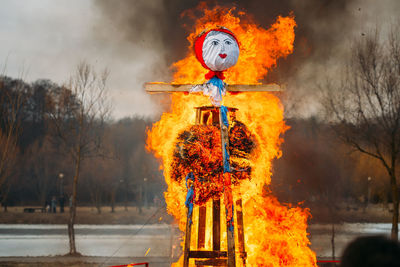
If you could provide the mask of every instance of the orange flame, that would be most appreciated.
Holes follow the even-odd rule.
[[[310,243],[307,236],[307,219],[310,215],[307,209],[280,204],[277,199],[267,192],[271,180],[272,160],[281,156],[280,146],[283,141],[280,136],[288,129],[283,119],[283,108],[278,98],[273,93],[252,93],[227,94],[223,100],[223,105],[238,108],[237,119],[245,124],[255,137],[257,145],[250,160],[252,169],[251,180],[243,180],[240,185],[233,188],[234,199],[240,196],[243,201],[245,244],[248,257],[246,266],[316,266],[316,257],[309,247]],[[240,84],[257,84],[267,73],[269,68],[275,65],[278,58],[286,56],[293,51],[295,21],[293,16],[281,17],[267,30],[256,25],[245,13],[217,6],[209,11],[202,3],[199,7],[204,10],[204,15],[196,21],[194,31],[188,38],[192,46],[194,38],[205,29],[221,25],[233,31],[240,43],[241,50],[238,64],[225,72],[226,82]],[[161,159],[168,190],[165,194],[168,212],[175,217],[181,230],[185,229],[187,209],[184,204],[187,191],[184,179],[178,182],[171,177],[173,153],[178,135],[182,130],[195,123],[195,114],[194,107],[209,105],[209,97],[193,94],[172,93],[171,98],[171,111],[163,113],[160,120],[148,131],[147,148],[153,151],[156,157]],[[191,51],[186,58],[172,65],[176,70],[174,77],[174,83],[203,83],[206,71],[197,61]],[[206,249],[211,249],[211,233],[206,232]],[[222,248],[226,248],[226,237],[222,236]],[[211,204],[207,203],[207,213],[211,214]],[[207,227],[212,224],[210,216],[207,216]],[[173,266],[182,266],[182,259]],[[226,225],[221,222],[221,234]],[[197,241],[193,234],[192,247]],[[197,223],[194,216],[193,227],[196,228]],[[237,257],[236,263],[240,267],[241,261]],[[191,15],[188,10],[185,15]]]
[[[183,83],[196,84],[204,82],[204,74],[208,72],[201,65],[197,60],[193,52],[193,43],[196,38],[203,30],[215,28],[217,26],[223,26],[231,30],[236,36],[240,44],[240,55],[237,64],[226,71],[226,78],[225,82],[233,84],[255,84],[265,77],[269,69],[276,64],[278,58],[287,56],[293,52],[294,32],[294,28],[296,25],[293,15],[286,17],[279,16],[270,29],[263,29],[249,19],[244,12],[238,12],[238,16],[234,14],[235,8],[230,9],[221,7],[217,7],[209,11],[203,3],[197,8],[204,9],[204,16],[198,19],[195,24],[195,31],[187,38],[190,43],[187,57],[173,64],[173,68],[177,70],[174,75],[174,83]],[[188,10],[185,14],[189,16],[195,16]]]

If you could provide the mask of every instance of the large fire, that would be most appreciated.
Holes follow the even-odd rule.
[[[280,204],[267,188],[271,180],[272,160],[281,156],[280,145],[283,141],[280,136],[288,129],[283,119],[283,109],[278,97],[270,93],[243,92],[236,94],[228,94],[222,99],[225,106],[237,108],[236,120],[246,128],[237,128],[230,138],[241,136],[247,139],[251,147],[244,158],[245,170],[235,178],[241,182],[234,182],[233,191],[233,199],[241,197],[243,201],[245,243],[247,254],[247,266],[316,266],[316,255],[309,247],[310,243],[307,236],[307,220],[309,213],[307,209]],[[200,4],[199,9],[205,10],[203,16],[196,21],[193,33],[187,38],[190,42],[190,51],[186,58],[172,65],[176,70],[173,82],[187,84],[203,83],[206,71],[195,58],[192,52],[192,44],[196,36],[205,29],[209,29],[219,25],[229,28],[239,39],[241,51],[237,65],[226,71],[226,83],[231,84],[257,84],[267,73],[269,68],[275,65],[278,58],[288,56],[293,50],[295,20],[293,16],[285,17],[279,16],[274,24],[267,30],[257,25],[243,12],[238,12],[234,9],[219,7],[210,10]],[[197,146],[208,142],[205,137],[207,135],[219,137],[212,125],[201,128],[194,126],[196,114],[194,108],[209,105],[208,97],[196,94],[172,93],[171,98],[171,111],[163,113],[160,120],[148,131],[147,148],[154,152],[155,156],[161,159],[168,190],[165,194],[168,212],[174,216],[179,224],[179,228],[184,232],[187,216],[187,210],[184,204],[187,191],[184,177],[189,169],[187,165],[177,164],[177,157],[186,158],[187,149],[195,150]],[[221,163],[221,146],[218,139],[214,144],[200,149],[207,149],[213,166]],[[197,133],[198,144],[191,142],[186,148],[181,146],[191,138],[186,135]],[[206,250],[212,250],[211,232],[209,230],[206,234]],[[197,223],[194,217],[191,242],[193,247],[197,241],[195,236]],[[222,235],[221,249],[226,249],[226,236]],[[210,200],[206,205],[208,214],[212,213]],[[207,229],[211,229],[211,217],[207,216]],[[222,219],[221,233],[225,233],[226,225]],[[241,261],[237,252],[236,264],[240,267]],[[198,166],[209,166],[208,162],[198,163]],[[182,258],[173,266],[182,266]],[[209,194],[213,194],[213,188],[211,188]],[[191,15],[190,11],[185,15]],[[224,213],[221,218],[225,218]]]

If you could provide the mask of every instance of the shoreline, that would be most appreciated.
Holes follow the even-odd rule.
[[[115,207],[115,212],[111,212],[109,207],[103,207],[100,214],[95,207],[77,207],[76,224],[101,225],[119,225],[150,224],[171,224],[175,221],[167,212],[165,207],[156,207],[142,208],[141,214],[137,207],[128,207],[127,211],[123,206]],[[337,209],[330,213],[328,208],[317,206],[311,207],[307,207],[310,211],[311,215],[307,224],[369,223],[391,223],[392,219],[392,214],[386,206],[386,208],[379,204],[372,204],[362,207],[348,207]],[[67,224],[69,216],[69,210],[67,206],[64,213],[43,213],[39,212],[29,213],[24,212],[24,208],[39,208],[36,206],[18,206],[14,207],[9,207],[7,212],[0,211],[0,224]]]

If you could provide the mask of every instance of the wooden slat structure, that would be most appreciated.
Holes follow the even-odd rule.
[[[207,211],[205,205],[199,207],[197,214],[192,214],[187,217],[185,238],[184,257],[183,267],[188,267],[190,259],[194,259],[195,266],[223,266],[236,267],[235,236],[235,230],[230,230],[230,222],[226,218],[227,244],[227,251],[221,251],[221,201],[218,197],[212,200],[212,251],[205,250],[205,242],[206,222]],[[220,126],[222,147],[229,146],[228,129],[222,122],[222,120],[219,107],[206,106],[196,108],[196,124],[205,125],[208,123]],[[242,260],[243,266],[246,266],[246,259],[247,255],[245,249],[243,224],[242,201],[240,197],[235,203],[235,207],[237,222],[233,224],[237,228],[239,256]],[[197,250],[192,250],[190,246],[191,234],[192,217],[198,215],[197,240]],[[233,108],[228,108],[229,112],[234,116],[237,109]],[[225,153],[222,153],[224,159],[225,161]],[[231,190],[229,187],[224,190]]]
[[[199,227],[197,232],[198,238],[197,250],[192,250],[190,246],[191,236],[191,225],[190,221],[192,220],[194,215],[188,216],[187,220],[185,237],[184,260],[183,267],[189,267],[189,259],[200,259],[195,261],[195,266],[221,266],[234,267],[236,266],[235,257],[235,238],[234,231],[229,231],[229,226],[227,221],[227,239],[228,251],[221,251],[220,216],[220,199],[214,199],[213,203],[212,238],[212,250],[204,250],[204,241],[199,241],[200,237],[206,229],[205,220],[205,212],[200,209],[206,207],[200,207],[197,214],[198,216],[199,226],[202,226],[204,221],[204,227]],[[246,266],[246,260],[247,254],[245,250],[243,227],[243,218],[241,210],[241,199],[236,201],[236,203],[238,220],[236,226],[237,228],[238,238],[239,256],[241,257],[243,266]],[[203,218],[199,216],[204,216]]]
[[[212,199],[212,251],[205,251],[205,244],[206,222],[207,211],[205,206],[200,206],[197,214],[191,214],[187,216],[184,251],[184,258],[183,267],[188,267],[190,259],[194,259],[195,266],[223,266],[236,267],[235,246],[235,230],[230,230],[229,223],[226,219],[227,228],[227,251],[221,251],[221,203],[220,199]],[[210,106],[208,107],[200,107],[196,108],[196,124],[201,125],[211,124],[216,126],[220,126],[222,147],[229,146],[228,128],[223,125],[219,107]],[[243,266],[246,266],[246,262],[247,254],[245,250],[244,229],[243,224],[242,201],[239,197],[233,205],[236,212],[237,223],[233,223],[236,227],[239,255],[242,260]],[[275,84],[258,84],[254,85],[244,84],[231,84],[227,85],[227,92],[273,92],[277,93],[285,91],[285,87]],[[151,93],[189,92],[194,85],[190,84],[149,83],[144,85],[146,92]],[[192,217],[198,215],[197,250],[192,250],[190,245],[191,241]],[[235,117],[236,108],[228,108],[231,117]],[[225,161],[225,153],[222,153],[223,156]]]
[[[256,84],[252,85],[246,84],[230,84],[226,86],[228,92],[281,92],[285,90],[284,86],[276,84]],[[151,93],[161,93],[182,92],[188,92],[193,86],[193,84],[182,84],[160,83],[145,83],[144,87],[145,87],[146,92]]]

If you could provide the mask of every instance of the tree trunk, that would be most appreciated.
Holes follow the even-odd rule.
[[[332,260],[335,260],[335,224],[332,220],[332,226],[331,239],[332,255]]]
[[[142,185],[140,185],[139,190],[139,195],[138,204],[137,204],[138,206],[139,214],[142,214]]]
[[[92,204],[96,209],[98,214],[102,213],[101,212],[101,197],[98,188],[91,188],[90,191],[90,193]]]
[[[97,213],[100,214],[101,214],[101,194],[100,190],[102,189],[97,188],[96,193],[96,205]]]
[[[4,212],[8,212],[7,205],[8,207],[8,196],[11,186],[10,182],[9,184],[6,185],[6,189],[3,194],[2,204],[3,206]]]
[[[78,254],[76,249],[74,227],[76,215],[76,207],[77,185],[80,171],[80,167],[81,159],[80,150],[78,149],[77,157],[75,161],[75,173],[73,181],[72,196],[72,204],[70,210],[70,215],[68,223],[68,227],[69,243],[70,249],[69,253],[70,255],[74,255]]]
[[[115,211],[115,197],[116,191],[114,188],[111,192],[111,212],[114,213]]]
[[[48,183],[46,182],[41,189],[40,196],[40,202],[46,209],[46,205],[47,191],[47,185]]]
[[[125,193],[125,198],[124,203],[125,207],[125,211],[128,211],[128,197],[127,199],[128,195],[127,190],[127,186],[125,183],[125,191],[124,189]],[[125,182],[126,184],[126,181]]]
[[[397,183],[396,179],[396,175],[392,171],[391,178],[391,186],[392,194],[393,208],[392,227],[391,234],[391,238],[394,240],[398,240],[398,232],[399,212],[399,197]]]

